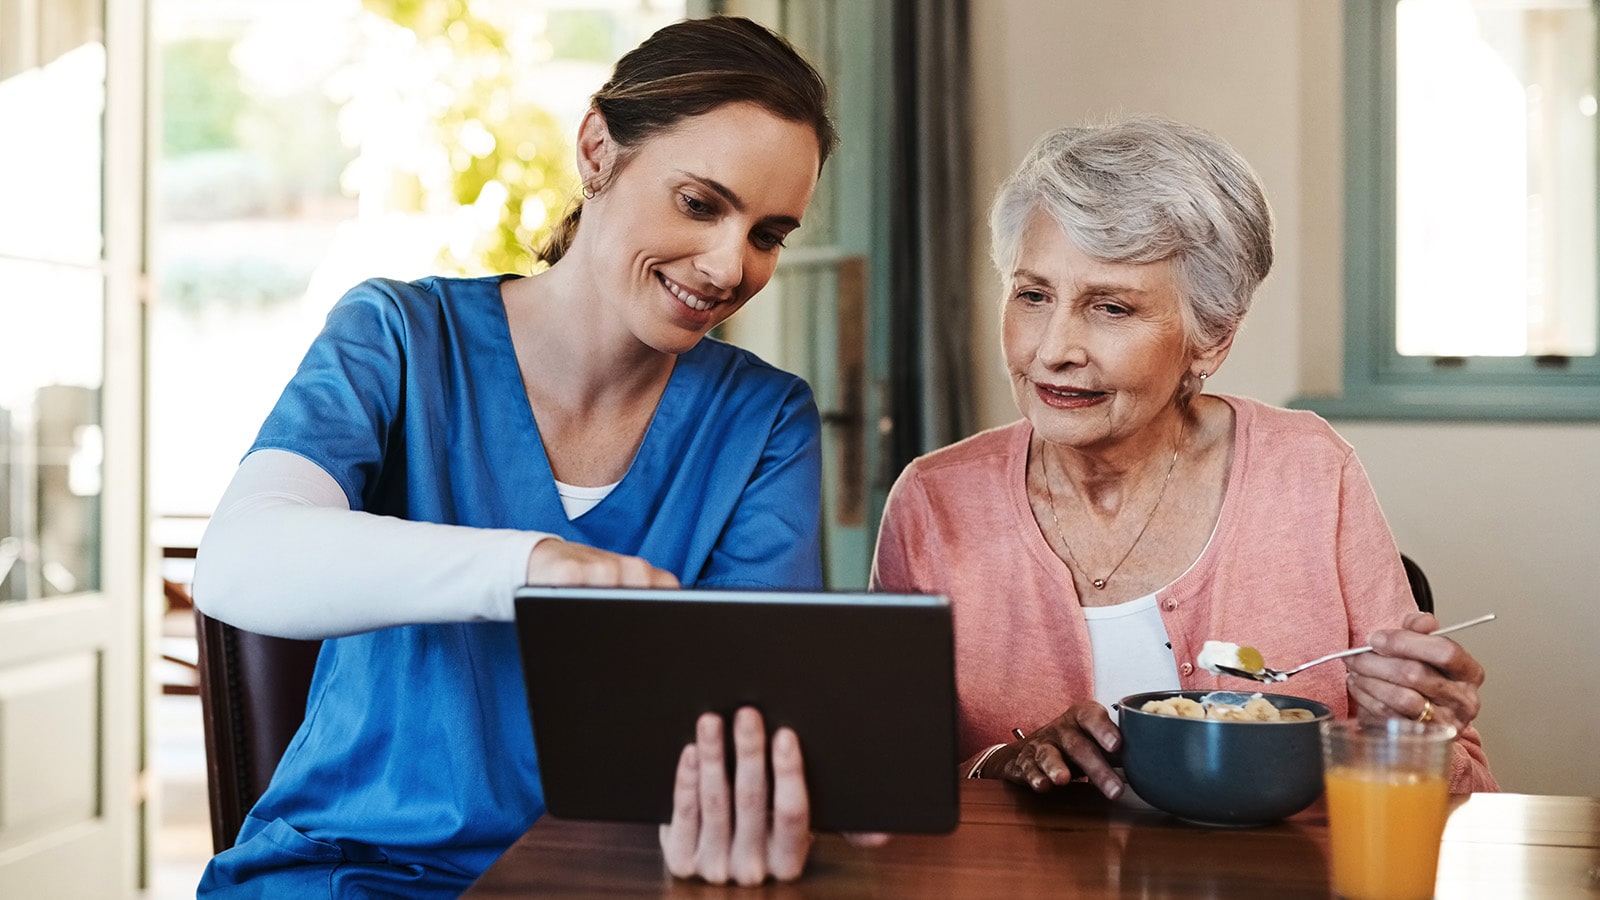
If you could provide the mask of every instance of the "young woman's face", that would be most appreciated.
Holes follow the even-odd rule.
[[[756,294],[770,279],[785,239],[799,226],[817,181],[820,149],[811,126],[785,120],[752,103],[733,103],[684,121],[638,146],[617,170],[599,169],[600,191],[585,207],[581,227],[586,233],[591,281],[640,341],[661,352],[683,353]]]
[[[1084,253],[1049,215],[1036,211],[1026,224],[1016,265],[1009,277],[1002,309],[1002,346],[1017,406],[1044,440],[1081,449],[1171,441],[1171,431],[1147,428],[1174,407],[1180,382],[1197,362],[1210,354],[1192,355],[1185,334],[1178,291],[1171,261],[1131,264],[1102,261]]]

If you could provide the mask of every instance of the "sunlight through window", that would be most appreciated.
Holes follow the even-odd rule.
[[[154,174],[156,299],[151,335],[151,507],[158,516],[207,516],[331,306],[344,291],[370,276],[413,279],[435,274],[529,271],[532,246],[567,205],[575,189],[571,144],[580,117],[617,57],[662,25],[685,16],[684,0],[423,0],[235,0],[154,0],[153,31],[161,73],[160,150]]]
[[[1595,356],[1597,307],[1595,11],[1589,0],[1400,0],[1397,9],[1397,195],[1396,346],[1403,356]]]

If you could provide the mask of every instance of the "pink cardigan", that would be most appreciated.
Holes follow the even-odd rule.
[[[1354,449],[1311,412],[1283,410],[1248,399],[1223,397],[1235,409],[1236,439],[1227,491],[1212,539],[1190,570],[1156,594],[1184,690],[1249,689],[1251,682],[1209,674],[1193,663],[1205,639],[1249,641],[1270,660],[1300,661],[1365,643],[1373,630],[1396,627],[1405,613],[1415,609],[1399,553]],[[953,606],[960,715],[960,753],[967,757],[1007,738],[1014,726],[1029,732],[1094,694],[1089,634],[1068,569],[1047,544],[1029,509],[1024,474],[1032,426],[1025,420],[971,437],[912,461],[893,486],[882,522],[871,575],[875,590],[947,594]],[[1275,690],[1319,700],[1341,718],[1352,710],[1341,665],[1329,664],[1305,671]],[[1456,744],[1451,787],[1454,792],[1498,790],[1475,728],[1467,728]]]

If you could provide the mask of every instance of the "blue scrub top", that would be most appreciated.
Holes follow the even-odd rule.
[[[353,509],[416,521],[549,532],[599,548],[642,557],[691,586],[819,588],[820,421],[809,386],[741,349],[707,338],[679,357],[639,451],[624,479],[597,506],[571,522],[563,510],[523,386],[501,297],[498,278],[364,282],[340,300],[251,448],[290,450],[320,465],[341,484]],[[233,847],[213,860],[200,887],[201,896],[457,896],[545,811],[513,626],[509,622],[394,627],[323,642],[303,724]]]

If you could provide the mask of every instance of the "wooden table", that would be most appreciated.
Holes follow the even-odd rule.
[[[1329,896],[1327,822],[1322,802],[1283,823],[1263,828],[1223,829],[1190,825],[1155,811],[1111,803],[1085,784],[1043,798],[998,781],[966,781],[961,788],[961,826],[944,836],[898,836],[882,849],[858,849],[833,836],[819,837],[802,880],[753,890],[676,881],[664,872],[654,826],[567,821],[546,817],[528,832],[463,895],[470,898],[549,896],[1008,897],[1276,898]],[[1600,898],[1600,798],[1497,794],[1455,797],[1441,853],[1437,898]]]

